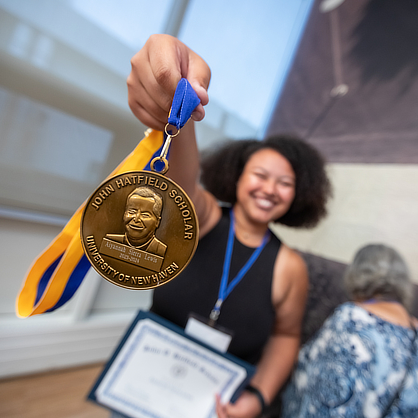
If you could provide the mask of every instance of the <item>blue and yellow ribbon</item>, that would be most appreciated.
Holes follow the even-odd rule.
[[[82,246],[80,234],[80,223],[85,201],[78,209],[60,233],[34,262],[30,268],[16,302],[16,311],[18,316],[22,318],[53,311],[68,301],[74,294],[82,282],[91,265],[84,253]],[[133,151],[112,173],[109,177],[133,170],[149,170],[150,161],[159,154],[163,144],[164,136],[162,132],[149,130],[144,138]]]

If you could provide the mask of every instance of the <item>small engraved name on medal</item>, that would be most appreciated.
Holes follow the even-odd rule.
[[[145,267],[154,271],[159,271],[163,262],[164,258],[152,254],[147,252],[135,249],[127,245],[121,244],[117,244],[107,238],[103,238],[100,248],[99,252],[102,254],[107,255],[114,258],[118,258],[123,260],[129,263]]]

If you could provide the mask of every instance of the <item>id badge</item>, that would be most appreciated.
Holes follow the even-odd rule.
[[[212,326],[209,323],[210,320],[192,313],[189,318],[185,328],[185,333],[190,336],[214,348],[223,353],[227,351],[233,336],[232,332],[216,324]]]

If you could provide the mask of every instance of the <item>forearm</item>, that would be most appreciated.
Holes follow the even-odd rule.
[[[169,155],[169,170],[166,175],[177,183],[193,198],[199,175],[199,155],[197,146],[194,126],[194,122],[189,120],[181,130],[179,134],[172,138]]]
[[[299,337],[285,336],[284,334],[271,337],[266,347],[262,358],[257,368],[257,371],[251,382],[252,386],[259,390],[266,404],[270,404],[279,390],[285,383],[293,367],[298,352],[299,342]],[[234,404],[230,403],[222,404],[217,398],[216,407],[217,414],[219,418],[227,418],[231,416],[242,418],[254,418],[260,415],[261,409],[261,403],[257,396],[249,391],[244,391]]]
[[[267,404],[271,403],[277,393],[285,383],[292,370],[298,354],[300,341],[299,336],[287,335],[276,335],[271,337],[264,351],[264,354],[257,367],[257,371],[251,382],[253,386],[260,390]]]
[[[194,123],[191,119],[181,130],[179,134],[172,139],[170,150],[168,176],[181,186],[190,197],[194,205],[199,223],[200,237],[204,236],[216,223],[220,216],[220,210],[215,198],[201,187],[199,183],[200,167],[199,160],[199,156],[194,127]]]

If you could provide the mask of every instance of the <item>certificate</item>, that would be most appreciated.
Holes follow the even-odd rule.
[[[247,383],[255,371],[254,367],[228,354],[223,354],[186,335],[182,329],[151,313],[140,312],[90,393],[89,398],[106,407],[133,418],[215,418],[215,395],[219,394],[223,402],[231,400]]]

